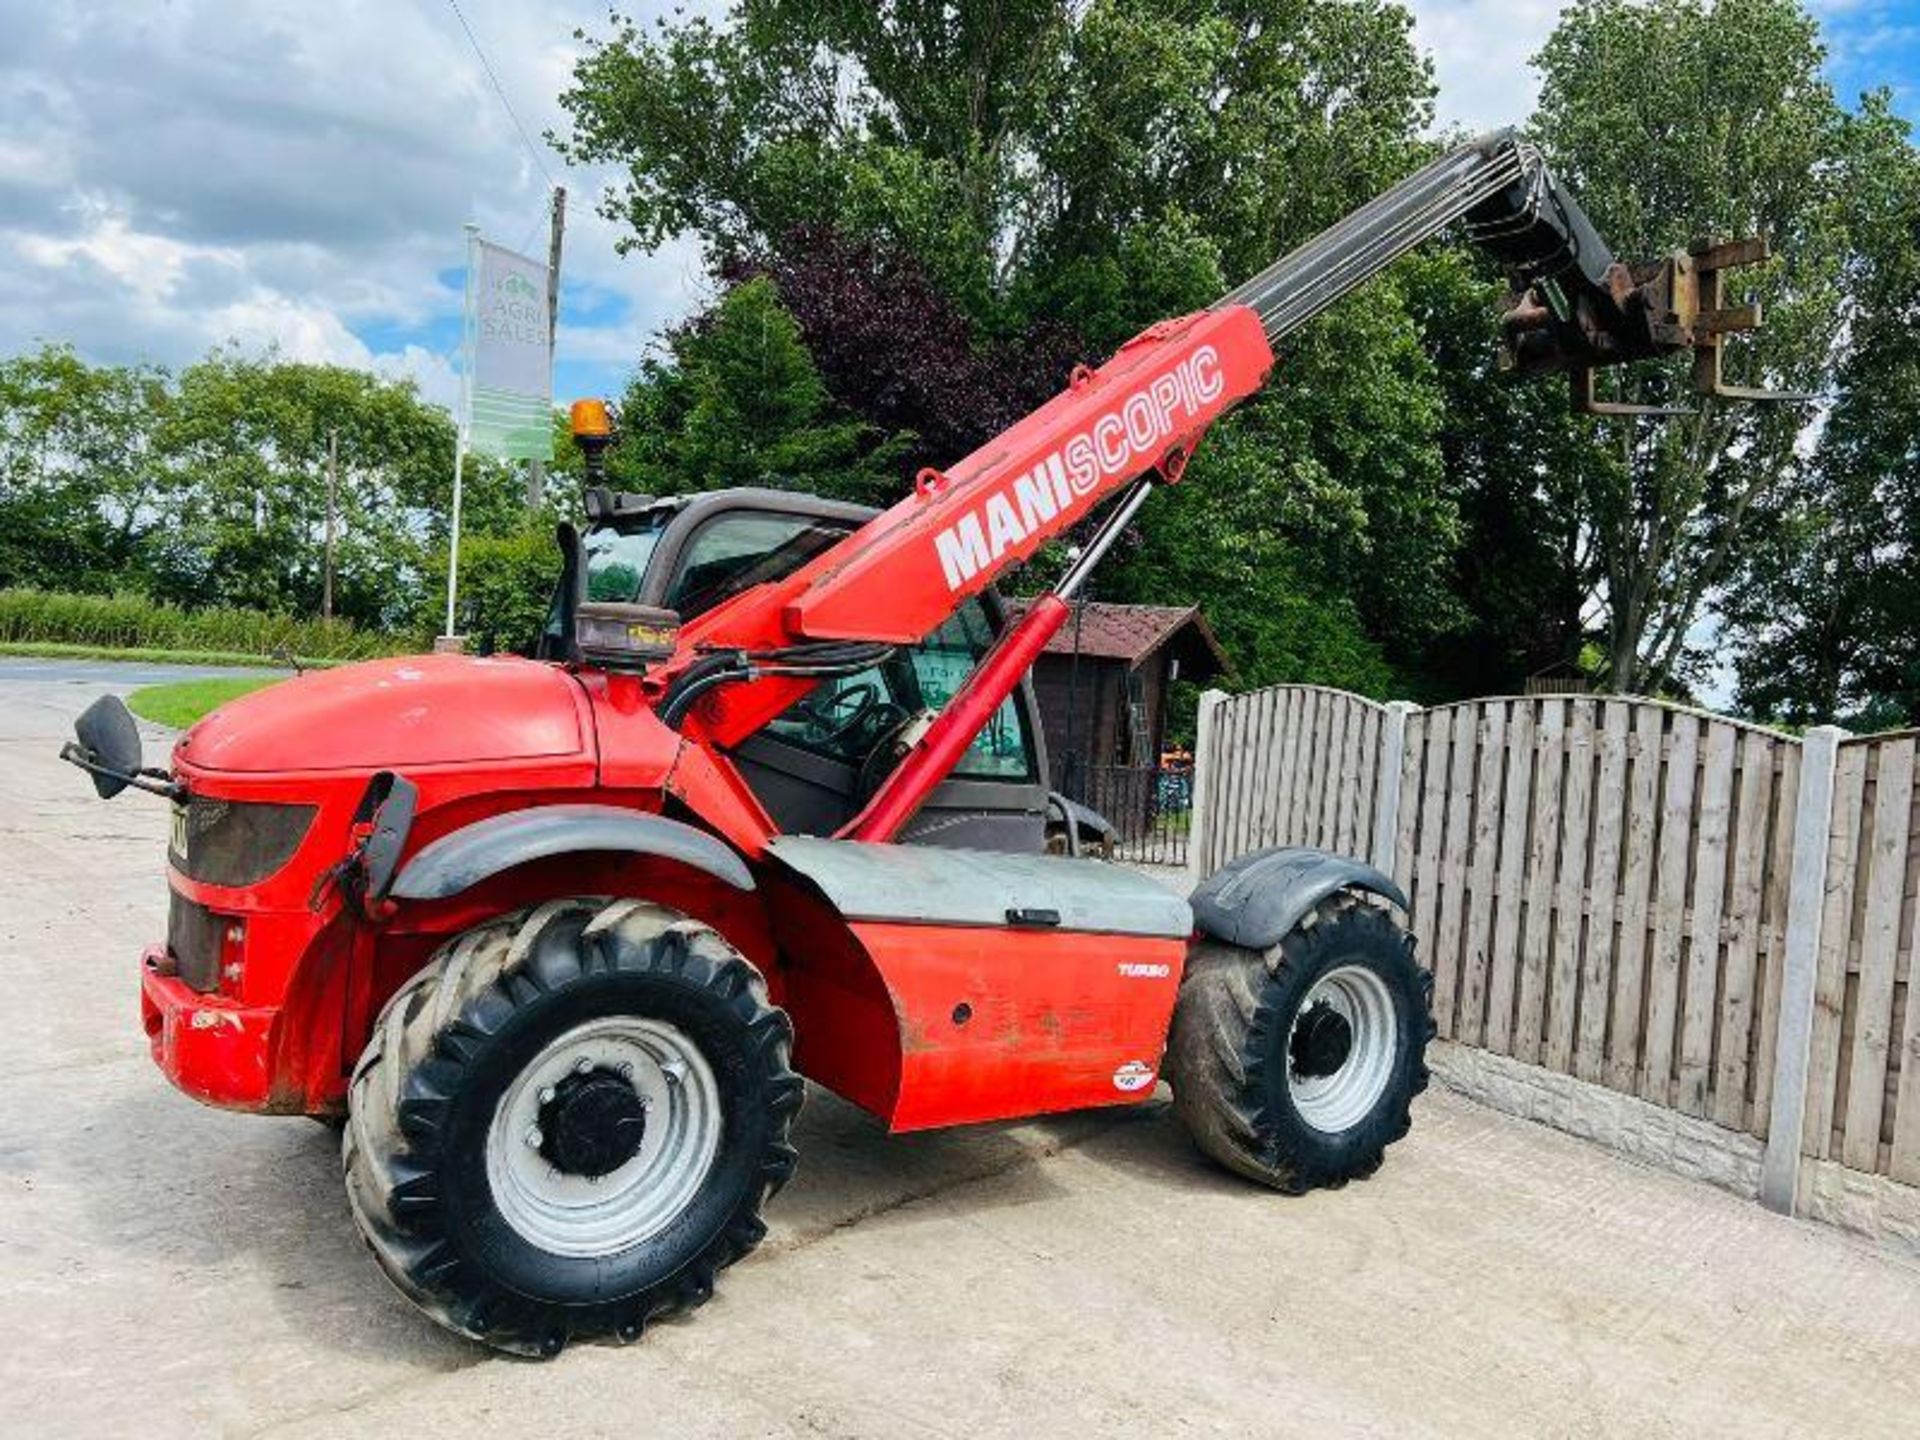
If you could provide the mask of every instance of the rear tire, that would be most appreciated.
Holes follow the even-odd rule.
[[[1414,963],[1412,938],[1382,910],[1343,893],[1322,901],[1305,921],[1264,954],[1210,939],[1196,946],[1188,960],[1170,1033],[1168,1065],[1176,1110],[1201,1151],[1239,1174],[1292,1195],[1372,1175],[1386,1148],[1410,1129],[1410,1103],[1429,1082],[1423,1052],[1435,1029],[1430,1015],[1431,975]]]
[[[442,1326],[502,1350],[549,1358],[576,1337],[638,1338],[653,1318],[704,1303],[719,1271],[751,1251],[765,1234],[760,1208],[790,1177],[796,1156],[788,1137],[804,1088],[790,1067],[791,1028],[756,970],[712,929],[646,901],[565,899],[491,920],[452,941],[389,1001],[352,1078],[342,1161],[354,1220],[384,1273],[409,1300]]]

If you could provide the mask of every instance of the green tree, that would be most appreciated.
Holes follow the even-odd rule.
[[[1420,693],[1437,699],[1513,692],[1529,674],[1579,657],[1587,637],[1586,611],[1593,582],[1592,539],[1585,500],[1596,468],[1610,459],[1592,444],[1592,424],[1571,420],[1564,388],[1500,372],[1498,315],[1506,284],[1489,258],[1456,241],[1408,258],[1398,270],[1429,355],[1441,398],[1439,442],[1450,492],[1459,501],[1459,542],[1446,575],[1432,577],[1467,614],[1463,627],[1404,663]]]
[[[574,122],[567,146],[578,159],[624,166],[628,182],[606,202],[643,248],[691,230],[718,254],[772,244],[801,223],[827,223],[851,234],[891,236],[985,318],[1026,282],[1113,260],[1109,277],[1213,283],[1222,260],[1236,275],[1271,258],[1274,244],[1310,233],[1399,170],[1409,137],[1427,117],[1432,84],[1409,39],[1406,11],[1386,0],[1011,0],[936,6],[890,0],[735,0],[723,24],[675,15],[648,29],[618,20],[609,38],[592,41],[563,100]],[[1161,315],[1165,294],[1145,293],[1129,304],[1102,345]],[[1083,285],[1062,297],[1082,316]]]
[[[318,612],[323,564],[329,436],[337,433],[339,459],[336,612],[363,625],[393,627],[408,621],[426,557],[444,548],[451,507],[453,420],[442,410],[423,403],[410,382],[391,382],[357,370],[217,352],[182,372],[174,405],[156,440],[179,479],[166,520],[148,539],[146,557],[155,597],[187,605],[215,603],[302,613]],[[522,523],[520,485],[508,467],[476,460],[468,469],[463,498],[463,529],[473,535],[511,532]]]
[[[717,268],[823,230],[906,258],[970,318],[982,345],[1052,325],[1072,332],[1091,361],[1161,316],[1199,308],[1414,165],[1433,88],[1401,7],[1383,0],[1095,0],[929,6],[844,0],[737,0],[723,24],[678,16],[646,29],[623,21],[589,48],[565,97],[576,158],[622,165],[627,182],[607,203],[642,248],[692,230]],[[1227,594],[1220,557],[1192,547],[1228,539],[1205,515],[1183,528],[1164,522],[1121,560],[1109,590],[1280,614],[1329,625],[1328,643],[1263,646],[1240,658],[1245,683],[1333,676],[1298,669],[1299,657],[1343,650],[1355,615],[1398,654],[1413,655],[1463,617],[1444,584],[1459,530],[1439,447],[1440,405],[1430,365],[1399,289],[1386,285],[1339,309],[1291,345],[1278,393],[1244,410],[1201,449],[1178,498],[1236,514],[1244,591]],[[626,407],[629,435],[659,431],[639,448],[671,449],[697,417],[687,394],[648,371]],[[872,389],[834,395],[857,415],[878,402]],[[1236,486],[1233,508],[1211,491]]]
[[[177,488],[177,480],[153,442],[173,402],[166,374],[153,367],[90,367],[69,348],[53,346],[0,363],[0,584],[71,589],[106,589],[134,563],[137,549]]]
[[[1742,348],[1736,379],[1788,390],[1831,391],[1846,347],[1846,303],[1859,247],[1844,200],[1889,163],[1885,131],[1863,136],[1825,83],[1817,25],[1796,0],[1586,0],[1568,9],[1536,62],[1544,81],[1532,130],[1549,159],[1622,256],[1651,256],[1684,245],[1697,235],[1770,237],[1777,257],[1751,281],[1766,309],[1766,329]],[[1756,518],[1794,488],[1805,466],[1806,408],[1702,400],[1693,417],[1676,422],[1613,422],[1597,428],[1576,468],[1582,485],[1580,524],[1593,545],[1588,587],[1603,618],[1607,682],[1616,690],[1656,690],[1688,672],[1689,641],[1712,595],[1733,573]],[[1687,398],[1676,368],[1627,381],[1630,397],[1664,401]]]
[[[456,628],[477,650],[530,653],[547,615],[560,569],[560,556],[551,529],[530,522],[517,532],[462,535]],[[443,631],[445,616],[447,549],[438,546],[427,554],[417,596],[413,639],[424,647]]]
[[[615,452],[616,473],[636,488],[666,495],[753,484],[800,490],[871,503],[885,499],[894,484],[897,444],[833,401],[773,283],[762,276],[731,288],[708,313],[671,335],[667,357],[643,364],[622,406],[623,443]]]
[[[329,436],[337,435],[339,459],[336,613],[368,627],[391,628],[409,623],[427,560],[446,548],[454,438],[452,418],[421,400],[413,387],[342,367],[304,364],[222,350],[176,375],[157,367],[94,366],[58,347],[0,362],[0,584],[47,589],[132,592],[185,607],[234,606],[311,616],[319,610],[324,546]],[[506,465],[472,459],[466,473],[464,525],[469,535],[515,534],[526,524],[518,479]]]
[[[1211,454],[1209,484],[1182,483],[1179,493],[1157,493],[1148,503],[1145,524],[1133,551],[1097,581],[1099,599],[1148,604],[1204,595],[1207,616],[1235,668],[1223,683],[1236,690],[1284,679],[1328,684],[1385,699],[1400,689],[1382,647],[1369,636],[1357,605],[1336,578],[1328,574],[1323,555],[1289,541],[1273,523],[1262,488],[1265,468],[1253,442],[1242,433],[1228,436]]]
[[[1740,701],[1751,712],[1802,725],[1838,719],[1861,730],[1920,723],[1920,160],[1907,125],[1892,114],[1886,94],[1869,95],[1851,126],[1858,149],[1880,160],[1844,198],[1849,232],[1858,243],[1842,308],[1847,340],[1834,395],[1806,464],[1798,466],[1785,494],[1761,509],[1720,608],[1736,649]]]

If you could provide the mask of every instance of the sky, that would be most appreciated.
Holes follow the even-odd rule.
[[[562,0],[436,0],[82,0],[0,0],[0,355],[59,340],[93,361],[187,363],[221,342],[415,377],[428,397],[450,403],[455,394],[464,222],[509,247],[542,247],[549,185],[563,182],[570,192],[555,397],[616,392],[658,328],[696,307],[707,294],[695,246],[677,242],[652,255],[616,255],[619,228],[593,211],[610,174],[569,168],[539,138],[565,122],[557,101],[578,48],[576,28],[605,31],[604,5]],[[1555,21],[1560,0],[1408,0],[1440,85],[1439,120],[1479,129],[1525,118],[1538,83],[1526,64]],[[1891,84],[1903,114],[1920,117],[1920,4],[1913,0],[1819,0],[1839,92],[1850,100],[1864,85]],[[509,115],[461,26],[464,14],[521,124]],[[645,21],[673,0],[628,0],[622,9]]]

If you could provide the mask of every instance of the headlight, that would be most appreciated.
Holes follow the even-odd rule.
[[[317,814],[316,805],[230,801],[197,796],[176,807],[168,856],[177,870],[189,879],[222,886],[243,886],[258,883],[278,871],[293,856]]]

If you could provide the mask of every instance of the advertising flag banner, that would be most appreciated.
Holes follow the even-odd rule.
[[[473,452],[506,459],[551,460],[552,454],[551,350],[548,325],[547,264],[475,238],[471,248],[473,269],[469,282],[468,349],[469,363],[465,388],[467,447]]]

